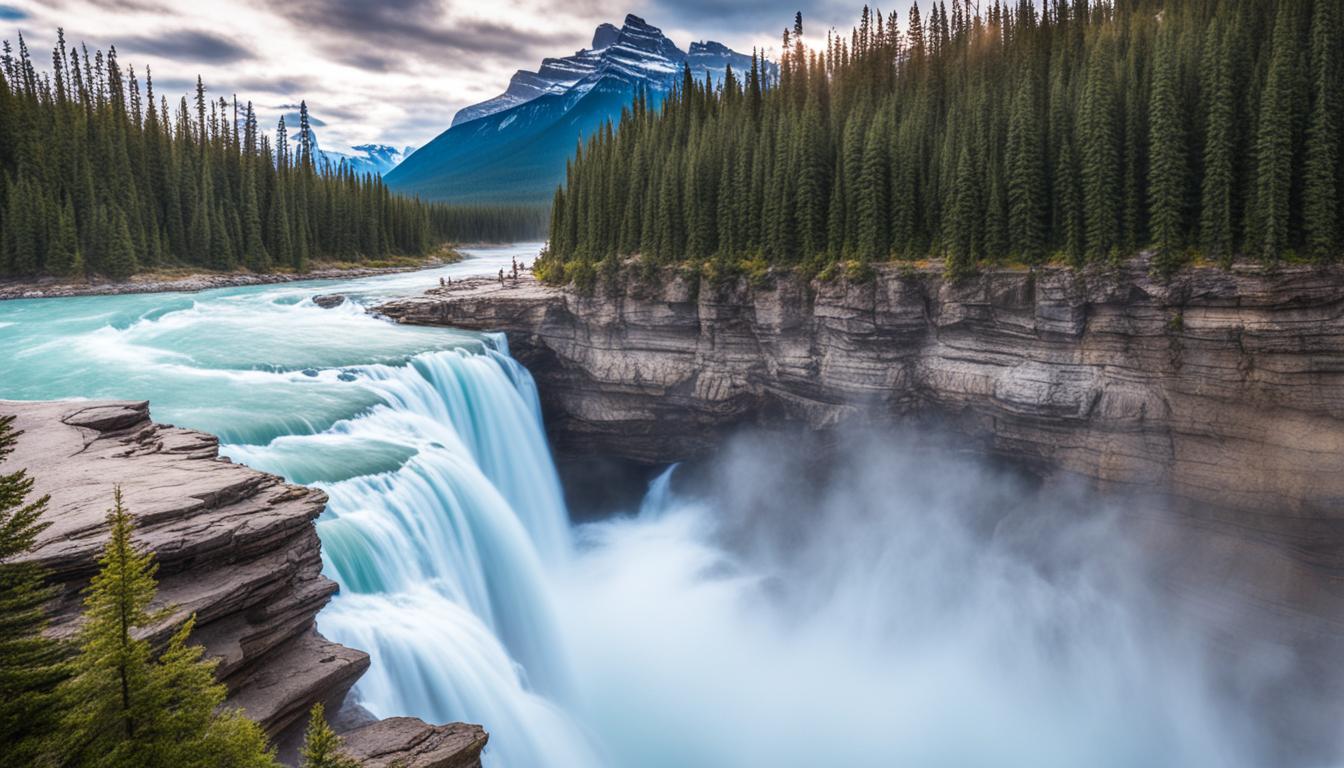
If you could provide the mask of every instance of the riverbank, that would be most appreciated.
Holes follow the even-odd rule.
[[[73,282],[63,278],[49,277],[26,280],[0,280],[0,300],[172,292],[195,292],[221,288],[329,279],[348,279],[411,272],[459,262],[465,258],[457,247],[438,250],[433,256],[422,258],[401,257],[362,264],[354,262],[317,262],[306,272],[253,273],[244,271],[228,272],[206,272],[189,269],[160,271],[138,275],[124,281],[97,279]]]

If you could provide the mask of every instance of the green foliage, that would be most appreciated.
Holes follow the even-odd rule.
[[[319,703],[312,708],[300,756],[300,768],[359,768],[359,762],[341,753],[342,741],[329,726],[325,718],[323,705]]]
[[[392,194],[377,175],[359,175],[344,166],[316,168],[304,108],[293,148],[282,119],[273,140],[259,131],[252,105],[209,99],[200,81],[193,110],[183,99],[175,110],[154,92],[152,79],[146,76],[144,98],[135,72],[123,73],[113,48],[106,54],[67,47],[62,35],[53,53],[51,78],[37,72],[21,40],[17,57],[6,52],[0,71],[0,277],[48,274],[74,277],[88,272],[121,279],[141,270],[164,266],[184,266],[220,270],[305,270],[312,260],[356,262],[427,254],[444,242],[508,241],[541,235],[548,214],[542,206],[446,206]]]
[[[164,650],[156,655],[146,635],[169,618],[167,610],[150,610],[157,588],[153,555],[132,542],[133,522],[117,489],[108,515],[109,539],[98,561],[100,569],[87,590],[72,677],[58,688],[65,710],[60,752],[62,764],[112,768],[274,768],[278,766],[259,727],[236,710],[221,710],[227,691],[214,677],[216,662],[203,660],[201,647],[187,643],[195,622],[194,615],[173,633]]]
[[[41,520],[49,500],[45,496],[29,501],[34,481],[22,470],[0,476],[0,754],[15,765],[40,765],[46,762],[48,742],[58,727],[54,689],[65,675],[61,646],[41,635],[47,623],[43,604],[52,597],[52,590],[44,584],[44,570],[19,558],[33,549],[36,539],[49,524]],[[13,416],[0,416],[0,462],[11,453],[18,434],[12,428]]]
[[[927,16],[913,5],[905,20],[866,9],[853,33],[812,40],[810,53],[791,31],[777,82],[730,78],[719,88],[687,79],[656,111],[637,99],[615,130],[596,131],[579,149],[555,198],[550,230],[551,257],[562,264],[595,263],[610,255],[642,255],[641,268],[712,256],[729,263],[759,254],[771,265],[798,265],[823,276],[829,263],[943,257],[953,275],[970,274],[984,259],[1041,263],[1052,253],[1076,264],[1116,259],[1154,243],[1159,273],[1178,269],[1194,246],[1223,261],[1243,250],[1273,260],[1295,249],[1318,261],[1339,255],[1344,217],[1344,145],[1339,87],[1344,46],[1338,0],[1241,0],[991,3],[936,5]]]
[[[1299,57],[1296,10],[1299,3],[1287,1],[1279,4],[1271,37],[1270,62],[1264,85],[1255,144],[1256,193],[1254,203],[1255,250],[1260,259],[1274,262],[1293,246],[1290,237],[1290,217],[1292,192],[1295,89]]]
[[[1180,252],[1185,241],[1184,205],[1189,174],[1187,166],[1188,154],[1180,111],[1179,76],[1179,57],[1174,34],[1167,30],[1159,37],[1155,59],[1150,112],[1151,160],[1149,176],[1149,218],[1157,253],[1153,269],[1162,274],[1171,274],[1180,263]]]
[[[430,228],[435,235],[450,242],[466,244],[479,243],[505,243],[526,240],[539,240],[545,237],[551,213],[550,205],[501,204],[497,205],[433,204],[430,208]]]

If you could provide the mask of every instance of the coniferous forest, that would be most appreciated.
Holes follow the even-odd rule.
[[[304,106],[298,126],[277,125],[273,139],[259,128],[251,103],[209,98],[199,78],[193,104],[183,96],[175,106],[154,90],[151,72],[145,71],[143,84],[133,67],[123,70],[113,47],[105,54],[67,45],[62,34],[48,72],[38,72],[21,37],[17,55],[6,41],[0,77],[0,277],[101,275],[116,278],[162,267],[304,271],[313,260],[359,262],[399,255],[422,256],[443,243],[514,239],[540,233],[545,212],[451,207],[393,195],[377,176],[360,176],[343,167],[316,168]]]
[[[1340,255],[1344,176],[1341,100],[1344,29],[1339,0],[1047,0],[1043,10],[1029,0],[1010,5],[941,0],[928,9],[913,4],[906,18],[865,9],[858,27],[811,49],[800,14],[785,36],[778,84],[763,84],[757,67],[716,87],[685,77],[659,110],[638,98],[616,129],[608,127],[582,145],[553,204],[550,250],[539,271],[552,280],[592,277],[596,265],[615,269],[621,257],[639,254],[646,265],[694,260],[728,266],[748,261],[822,269],[839,261],[944,258],[953,276],[972,273],[980,262],[1084,264],[1116,259],[1152,248],[1154,270],[1166,273],[1193,259],[1336,260]]]

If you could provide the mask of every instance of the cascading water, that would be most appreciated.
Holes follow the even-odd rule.
[[[492,738],[485,762],[493,766],[591,766],[599,763],[581,729],[564,711],[577,699],[547,573],[567,566],[572,553],[566,511],[540,422],[538,395],[530,375],[508,356],[504,337],[397,327],[366,315],[359,297],[400,294],[467,270],[451,266],[439,272],[356,281],[324,287],[357,299],[329,311],[307,300],[315,288],[299,284],[214,291],[194,296],[121,296],[2,304],[0,352],[16,365],[0,386],[0,398],[111,397],[151,399],[156,417],[221,434],[224,456],[326,490],[331,501],[316,527],[323,542],[324,572],[342,588],[317,621],[327,637],[369,651],[373,663],[356,688],[361,704],[379,716],[412,715],[436,722],[459,720],[488,723]],[[513,248],[480,254],[472,269],[489,272],[515,256],[533,257],[535,248]]]
[[[265,446],[227,446],[226,451],[243,463],[290,475],[289,459],[321,454],[329,441],[342,446],[391,444],[411,447],[415,453],[396,469],[318,484],[331,498],[317,529],[323,541],[325,572],[340,584],[341,592],[319,618],[319,629],[334,640],[369,651],[373,666],[358,685],[361,703],[380,717],[407,713],[435,722],[458,720],[492,723],[491,759],[505,765],[591,765],[595,763],[577,729],[554,704],[572,700],[573,686],[545,576],[545,567],[561,567],[569,556],[565,510],[538,420],[539,411],[527,372],[509,367],[510,359],[489,347],[423,353],[402,366],[372,366],[345,370],[346,375],[366,382],[385,402],[318,434],[278,438]]]
[[[1262,729],[1252,710],[1213,691],[1198,641],[1179,622],[1154,618],[1135,560],[1103,517],[1082,515],[1096,500],[1031,492],[969,461],[936,458],[920,443],[858,445],[841,459],[839,476],[814,484],[811,455],[791,456],[758,445],[723,456],[713,493],[690,499],[674,493],[672,469],[657,478],[637,513],[571,529],[541,426],[536,387],[498,337],[398,326],[368,317],[358,299],[412,292],[446,274],[490,273],[534,248],[479,253],[477,261],[431,273],[315,286],[298,284],[167,295],[0,302],[0,398],[149,398],[157,419],[215,432],[231,458],[326,490],[331,502],[317,524],[327,573],[342,589],[317,619],[324,635],[369,652],[373,662],[355,692],[373,713],[483,723],[490,732],[487,768],[744,768],[810,765],[1031,768],[1266,765]],[[315,292],[343,292],[358,301],[325,311],[308,300]],[[1025,508],[1047,523],[1022,532],[1002,510]]]

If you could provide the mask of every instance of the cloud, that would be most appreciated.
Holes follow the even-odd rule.
[[[795,5],[783,8],[766,0],[724,4],[710,0],[499,0],[487,3],[472,0],[243,0],[227,3],[184,3],[173,0],[0,0],[0,25],[22,13],[23,32],[32,51],[50,50],[57,27],[65,27],[67,41],[103,48],[116,44],[124,65],[153,66],[156,88],[175,109],[178,95],[191,92],[200,73],[210,93],[253,101],[261,123],[270,125],[289,108],[274,106],[306,100],[313,112],[331,124],[322,131],[323,143],[333,147],[369,143],[422,145],[447,128],[457,109],[502,93],[515,69],[536,69],[544,56],[564,56],[590,43],[594,28],[603,22],[618,23],[631,11],[664,30],[683,50],[695,40],[714,39],[743,51],[757,45],[777,48],[780,29],[791,23]],[[811,0],[799,4],[812,36],[834,23],[848,30],[863,5],[855,0]],[[892,3],[904,15],[909,0]]]
[[[300,114],[296,109],[283,113],[287,124],[296,125],[300,124]],[[310,112],[309,117],[309,124],[314,127],[326,127],[328,123]]]
[[[387,71],[412,56],[426,56],[452,62],[457,66],[472,66],[471,56],[500,56],[538,49],[550,50],[562,41],[569,42],[573,36],[565,32],[528,30],[505,22],[447,14],[451,7],[436,0],[385,0],[376,4],[359,0],[296,0],[274,6],[277,12],[321,36],[324,50],[352,65],[364,69]],[[516,14],[500,14],[506,19]]]
[[[126,50],[168,58],[213,64],[232,63],[253,58],[255,54],[233,41],[215,33],[197,30],[184,30],[157,35],[142,35],[122,38],[122,45]]]

